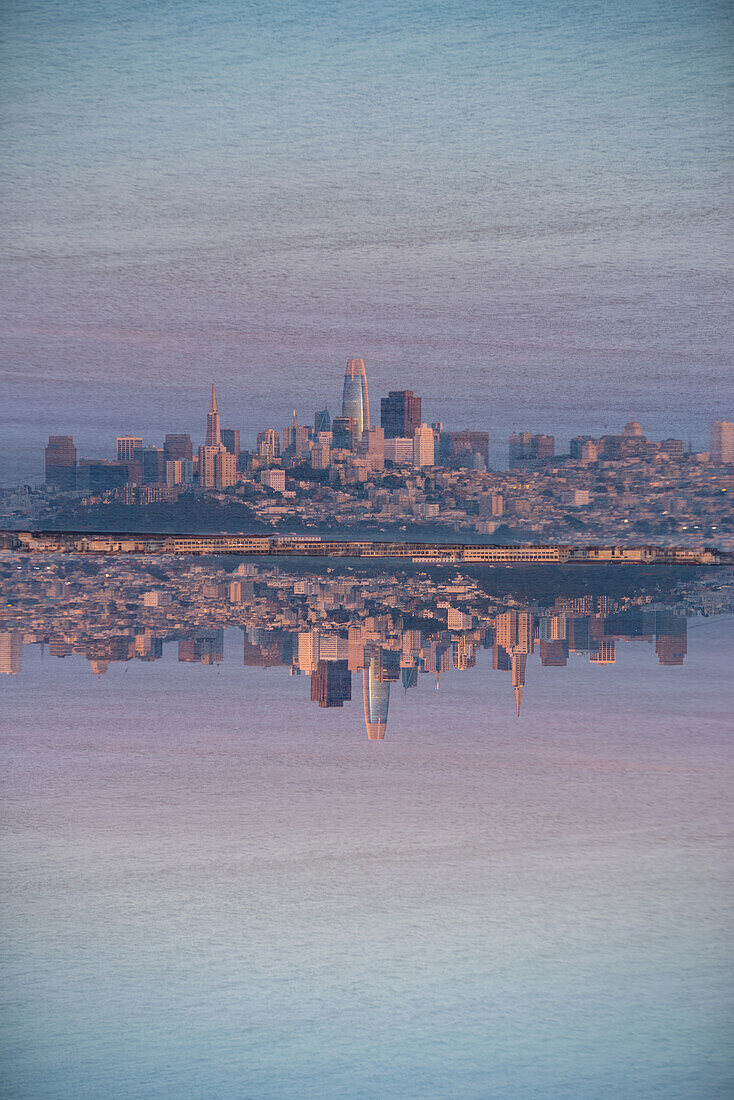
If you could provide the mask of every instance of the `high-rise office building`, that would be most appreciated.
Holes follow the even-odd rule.
[[[308,448],[309,436],[309,431],[308,427],[304,425],[300,425],[295,421],[282,430],[282,455],[297,463],[301,461]]]
[[[615,651],[615,641],[612,639],[602,639],[591,643],[589,649],[589,662],[597,664],[611,664],[615,663],[616,656]]]
[[[140,452],[140,460],[142,464],[142,476],[143,484],[149,485],[160,484],[164,483],[166,479],[166,462],[163,448],[147,447]]]
[[[212,384],[209,410],[207,418],[207,426],[205,444],[206,447],[218,447],[222,442],[221,438],[220,417],[218,412],[215,388],[214,384]]]
[[[22,666],[22,633],[18,630],[0,632],[0,674],[10,675],[20,673]]]
[[[91,460],[81,459],[78,464],[77,473],[77,485],[80,490],[86,492],[103,492],[123,487],[127,485],[140,485],[142,481],[142,464],[138,461],[123,460],[119,461]]]
[[[571,459],[580,460],[583,455],[583,448],[588,443],[592,443],[596,444],[597,442],[593,437],[586,435],[582,435],[574,437],[570,441],[569,448],[569,452]]]
[[[533,458],[542,459],[554,457],[554,437],[543,434],[533,435],[531,443],[531,451]]]
[[[330,463],[331,449],[329,445],[317,443],[313,447],[311,451],[311,464],[314,469],[328,469]]]
[[[281,452],[280,439],[280,434],[275,430],[271,428],[262,431],[257,434],[256,442],[257,456],[270,461],[280,457]]]
[[[530,432],[512,433],[509,442],[509,458],[511,466],[524,462],[548,459],[554,456],[554,437],[542,434],[534,435]]]
[[[375,426],[364,433],[363,440],[363,446],[368,460],[369,468],[373,471],[379,471],[384,469],[385,455],[385,443],[384,428]]]
[[[413,463],[415,467],[434,466],[435,456],[435,443],[433,430],[427,424],[423,423],[416,430],[414,436],[414,442]]]
[[[320,707],[342,707],[345,701],[351,701],[351,680],[352,676],[346,660],[329,661],[320,659],[311,677],[311,699],[318,702]]]
[[[489,433],[467,429],[460,431],[446,432],[439,425],[433,425],[434,435],[438,437],[438,447],[436,464],[457,467],[487,469],[489,465]]]
[[[390,391],[387,397],[381,399],[381,425],[385,433],[385,438],[406,437],[413,437],[421,422],[421,398],[414,395],[412,391]]]
[[[214,489],[216,486],[216,460],[220,452],[221,444],[214,446],[203,445],[199,449],[199,469],[198,471],[200,487],[206,489]]]
[[[323,410],[315,412],[314,421],[314,434],[317,436],[319,432],[327,432],[331,431],[331,416],[327,407]]]
[[[364,361],[360,359],[348,359],[344,383],[342,407],[342,417],[353,417],[356,423],[357,438],[361,440],[362,432],[370,428],[369,400]]]
[[[417,687],[418,683],[418,671],[417,667],[413,666],[408,667],[404,666],[401,670],[401,677],[402,685],[407,694],[408,688]]]
[[[193,462],[189,459],[174,459],[166,461],[166,484],[170,487],[193,484]]]
[[[516,714],[519,719],[520,715],[523,689],[526,679],[526,671],[527,653],[517,650],[510,656],[510,662],[512,677],[512,683],[514,691],[516,707]]]
[[[532,457],[531,448],[532,433],[528,432],[512,433],[509,439],[509,461],[511,467],[517,462],[527,460]]]
[[[598,441],[597,450],[597,456],[603,456],[603,460],[623,460],[629,458],[643,458],[651,459],[659,450],[659,444],[649,440],[642,434],[642,429],[637,422],[632,421],[627,423],[621,435],[605,435]]]
[[[214,464],[214,485],[216,489],[223,489],[231,486],[235,484],[237,480],[238,463],[235,455],[227,450],[222,444],[215,457]]]
[[[238,429],[222,428],[220,434],[221,438],[221,442],[228,452],[238,458],[240,450],[240,433]]]
[[[539,644],[541,663],[544,667],[565,667],[567,663],[569,651],[568,640],[558,639],[556,640],[541,640]]]
[[[165,436],[164,449],[164,456],[166,461],[185,460],[193,460],[193,450],[191,438],[189,434],[168,434]]]
[[[734,464],[734,422],[720,421],[712,423],[711,436],[710,457],[712,462],[723,464]]]
[[[357,422],[354,417],[345,415],[341,417],[335,417],[332,422],[333,445],[334,449],[353,450],[357,441],[361,439],[361,433],[359,432]]]
[[[61,490],[72,490],[76,488],[76,450],[72,436],[50,436],[45,451],[45,479],[47,484]]]
[[[143,443],[142,438],[130,436],[124,437],[117,437],[117,461],[140,461],[140,452],[142,451]]]
[[[382,740],[385,736],[389,706],[390,683],[380,679],[380,662],[378,657],[374,656],[363,672],[363,702],[366,727],[369,740]]]
[[[299,671],[311,675],[317,667],[319,660],[319,632],[316,630],[299,632],[297,644],[297,666]]]
[[[414,446],[414,442],[413,438],[405,438],[395,437],[390,439],[385,439],[384,444],[384,451],[385,459],[391,462],[395,465],[408,465],[413,462]]]
[[[661,665],[683,665],[687,649],[687,621],[685,617],[666,610],[656,612],[655,621],[655,627],[656,633],[655,648]]]

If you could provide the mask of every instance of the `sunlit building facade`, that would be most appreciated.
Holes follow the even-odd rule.
[[[382,740],[385,736],[388,714],[390,687],[390,683],[380,679],[380,658],[375,654],[363,671],[363,697],[365,721],[369,740]]]
[[[369,400],[364,361],[360,359],[348,359],[344,383],[342,407],[342,416],[354,418],[359,439],[361,440],[362,432],[370,428]]]

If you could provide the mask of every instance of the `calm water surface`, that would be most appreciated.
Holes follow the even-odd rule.
[[[116,436],[129,432],[160,441],[166,432],[203,432],[210,383],[216,380],[224,424],[241,429],[246,448],[264,426],[282,429],[296,407],[302,424],[327,402],[337,412],[347,357],[365,358],[374,420],[389,389],[411,389],[422,396],[425,420],[490,431],[493,463],[505,462],[511,430],[555,433],[560,451],[576,433],[607,434],[636,418],[651,439],[675,437],[707,450],[711,421],[731,418],[734,400],[732,283],[731,70],[734,11],[729,0],[429,0],[316,3],[312,0],[73,0],[15,0],[4,5],[0,60],[0,222],[5,278],[0,272],[0,372],[4,401],[0,449],[0,486],[43,477],[43,447],[49,434],[74,434],[82,457],[108,456]]]
[[[81,655],[55,660],[24,646],[22,674],[3,678],[4,901],[3,1095],[9,1097],[355,1097],[708,1098],[731,1096],[732,1074],[727,1052],[732,1018],[730,877],[734,623],[723,617],[690,621],[684,665],[662,668],[644,640],[617,645],[616,664],[600,668],[572,658],[566,668],[543,667],[531,656],[519,719],[507,677],[495,675],[485,654],[470,671],[423,678],[409,692],[394,684],[386,740],[367,741],[357,673],[353,701],[336,710],[311,704],[308,677],[241,665],[242,632],[227,629],[223,664],[181,664],[171,643],[157,662],[114,664],[98,678]]]

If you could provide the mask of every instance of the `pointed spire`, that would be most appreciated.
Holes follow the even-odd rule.
[[[213,383],[212,385],[209,412],[211,414],[218,412],[215,389],[215,385]]]
[[[519,685],[514,688],[515,699],[516,705],[516,714],[518,718],[520,715],[521,704],[523,688],[522,685]]]

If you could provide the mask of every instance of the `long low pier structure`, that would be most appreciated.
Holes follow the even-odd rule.
[[[541,563],[620,564],[626,563],[702,565],[734,564],[734,553],[704,546],[692,547],[649,545],[591,545],[533,544],[503,545],[352,540],[325,540],[318,537],[221,534],[181,535],[39,531],[0,531],[0,548],[20,552],[92,554],[227,555],[243,556],[353,558],[370,560],[399,559],[426,565],[480,564],[495,565]]]

